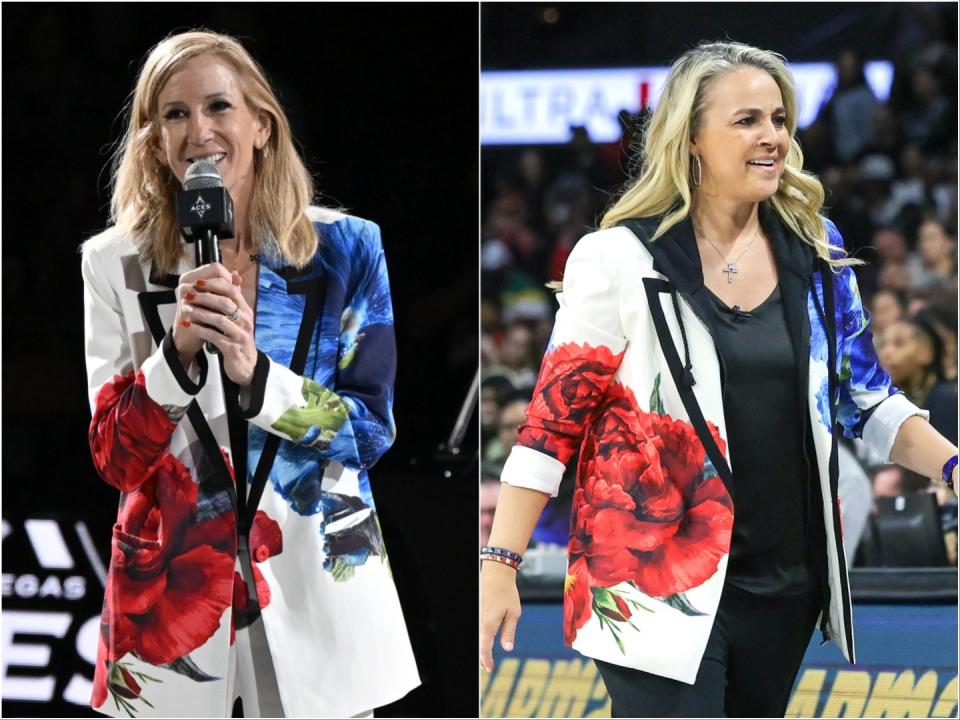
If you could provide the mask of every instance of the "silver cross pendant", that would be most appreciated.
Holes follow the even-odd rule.
[[[728,263],[726,267],[721,271],[728,274],[728,284],[733,282],[734,278],[734,275],[738,273],[733,263]]]

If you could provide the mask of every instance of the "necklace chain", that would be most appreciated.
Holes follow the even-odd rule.
[[[237,272],[243,278],[248,269],[255,264],[260,264],[260,254],[250,253],[249,256],[249,261],[242,269],[238,270],[234,270],[231,268],[227,268]]]
[[[750,248],[755,241],[759,234],[760,226],[758,222],[756,231],[744,250],[732,262],[727,260],[723,254],[711,240],[705,236],[701,235],[719,255],[726,267],[721,271],[727,273],[728,279],[728,284],[734,282],[734,275],[740,272],[736,269],[736,264]]]

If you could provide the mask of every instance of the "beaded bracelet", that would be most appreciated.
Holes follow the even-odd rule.
[[[958,455],[955,454],[944,464],[942,472],[942,478],[947,487],[953,490],[952,472],[958,463]]]
[[[492,546],[483,546],[480,551],[483,554],[493,554],[514,560],[518,565],[522,563],[523,559],[522,555],[504,548]]]
[[[501,555],[493,553],[482,553],[480,557],[481,561],[486,560],[493,561],[507,565],[518,571],[519,571],[520,563],[511,558]]]

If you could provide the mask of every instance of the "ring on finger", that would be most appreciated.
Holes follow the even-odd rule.
[[[237,306],[231,315],[228,316],[228,320],[234,323],[238,322],[241,314],[240,306]]]

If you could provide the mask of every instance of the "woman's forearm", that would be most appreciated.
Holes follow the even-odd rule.
[[[891,460],[901,466],[927,477],[939,479],[944,463],[953,455],[957,453],[957,447],[941,435],[923,417],[913,416],[904,421],[897,434],[891,453]]]
[[[499,495],[495,514],[488,544],[523,554],[526,549],[538,520],[551,495],[527,488],[516,487],[503,482]]]

